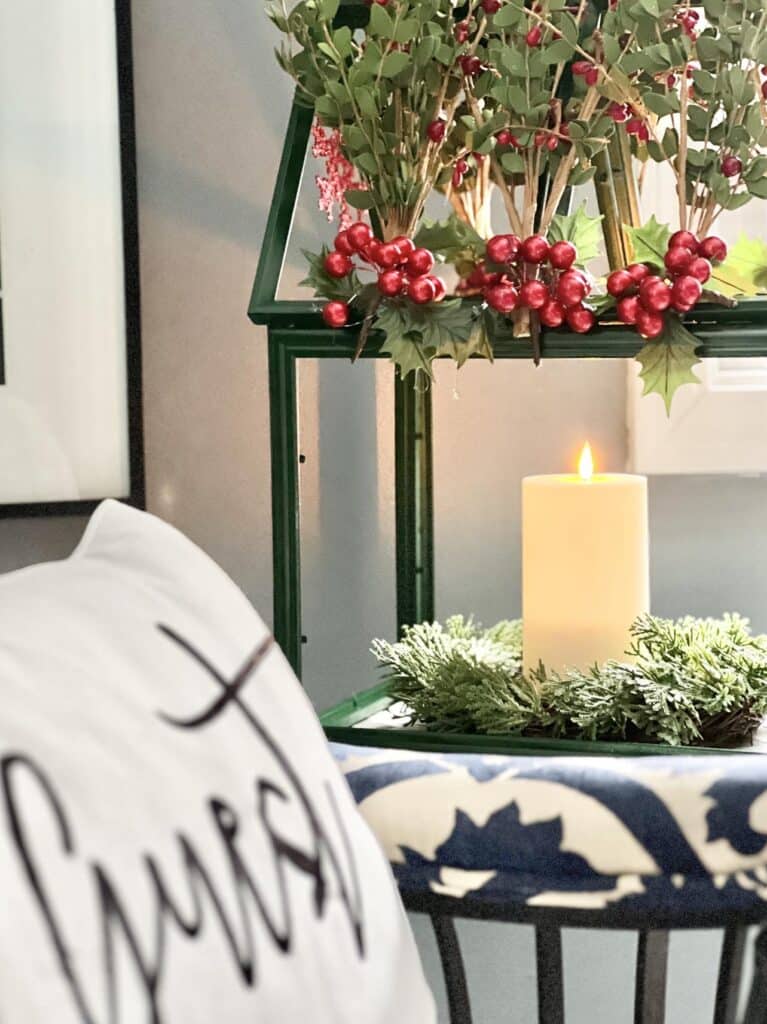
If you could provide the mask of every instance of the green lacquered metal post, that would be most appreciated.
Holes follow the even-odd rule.
[[[434,619],[433,467],[431,391],[418,380],[414,386],[412,378],[401,379],[398,373],[395,380],[396,566],[397,623],[400,630],[405,625]]]
[[[701,305],[684,320],[698,341],[695,352],[702,357],[744,357],[767,356],[767,297],[742,299],[734,309]],[[272,330],[279,333],[279,343],[289,347],[295,358],[351,358],[357,342],[352,331],[332,331],[324,326],[315,303],[308,301],[278,302],[268,319]],[[634,356],[645,343],[633,328],[611,323],[585,335],[561,329],[544,332],[542,342],[543,358],[629,358]],[[514,338],[510,328],[506,331],[498,330],[493,340],[495,359],[531,359],[530,339]],[[381,357],[382,335],[373,330],[361,358]]]
[[[297,393],[295,360],[288,346],[281,344],[276,332],[269,331],[269,371],[273,559],[273,609],[274,635],[297,675],[301,674],[301,595]]]

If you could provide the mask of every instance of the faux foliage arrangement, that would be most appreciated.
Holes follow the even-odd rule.
[[[444,623],[426,623],[407,628],[400,643],[375,640],[372,651],[385,670],[391,697],[406,704],[411,722],[439,732],[506,734],[729,747],[747,744],[767,711],[767,636],[752,636],[747,620],[731,614],[721,620],[686,618],[674,621],[646,615],[634,622],[628,663],[609,662],[588,671],[548,676],[542,667],[533,679],[522,674],[521,622],[504,620],[487,631],[458,615]]]
[[[429,373],[433,358],[448,354],[461,363],[472,354],[492,355],[493,339],[504,333],[530,335],[537,355],[539,333],[564,324],[581,333],[612,320],[631,324],[647,342],[640,354],[646,390],[660,392],[668,406],[676,388],[693,377],[696,340],[682,321],[699,301],[729,303],[762,289],[767,245],[744,240],[729,254],[712,230],[719,217],[767,194],[767,13],[763,0],[599,0],[376,0],[367,4],[334,0],[282,0],[268,11],[284,39],[277,60],[296,81],[298,99],[313,108],[351,169],[344,201],[369,214],[376,237],[356,246],[342,230],[333,251],[310,255],[309,283],[326,303],[323,316],[331,327],[359,326],[361,349],[374,326],[403,373],[417,368]],[[637,188],[648,160],[668,165],[677,197],[678,222],[669,226],[639,221]],[[589,276],[586,265],[599,251],[600,222],[611,267],[654,279],[608,289]],[[594,178],[601,214],[597,219],[569,211],[569,190]],[[434,258],[455,268],[461,302],[446,297],[443,283],[424,266]],[[454,213],[437,224],[423,220],[424,205],[434,189],[446,193]],[[509,233],[494,235],[489,216],[493,191],[500,193]],[[571,246],[562,267],[546,261],[555,242]]]

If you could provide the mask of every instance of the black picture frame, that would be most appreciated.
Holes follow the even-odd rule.
[[[114,0],[114,18],[116,42],[119,137],[122,195],[121,211],[122,219],[126,344],[127,402],[130,489],[127,495],[104,495],[100,499],[0,504],[0,519],[44,516],[89,515],[104,498],[112,497],[139,508],[146,507],[143,420],[138,216],[132,47],[131,0]]]

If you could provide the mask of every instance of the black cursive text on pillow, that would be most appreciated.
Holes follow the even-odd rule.
[[[146,1019],[153,1024],[163,1023],[162,985],[168,942],[174,932],[192,941],[202,935],[208,923],[221,930],[242,985],[257,986],[257,928],[282,955],[289,955],[294,947],[298,924],[290,884],[291,871],[311,881],[311,914],[321,920],[336,894],[349,924],[353,944],[359,958],[365,955],[362,906],[354,858],[330,781],[324,783],[327,805],[324,815],[311,798],[286,752],[243,700],[241,691],[272,647],[271,637],[259,645],[232,679],[228,679],[176,632],[161,624],[161,632],[203,668],[219,690],[214,700],[199,714],[183,719],[160,715],[171,727],[192,730],[205,728],[227,712],[243,715],[257,741],[268,750],[277,769],[273,777],[258,774],[254,781],[254,812],[257,825],[264,830],[272,856],[271,869],[277,880],[277,895],[262,891],[240,846],[240,818],[222,796],[206,798],[207,813],[227,865],[226,878],[215,878],[190,836],[174,830],[181,869],[181,885],[173,884],[151,851],[140,854],[152,895],[152,949],[142,947],[124,895],[99,858],[83,857],[78,850],[74,828],[64,800],[40,764],[23,753],[12,753],[0,758],[0,781],[11,838],[83,1024],[115,1024],[122,1019],[117,971],[118,944],[121,936],[146,998]],[[32,782],[49,808],[61,851],[68,859],[81,860],[94,888],[107,1006],[104,1013],[97,1013],[88,997],[61,918],[56,911],[56,893],[48,891],[43,881],[45,866],[36,860],[34,836],[25,824],[24,796]],[[277,806],[295,813],[310,839],[301,846],[281,833],[273,812]],[[237,912],[226,911],[233,892]],[[180,888],[186,893],[182,901],[171,894]]]

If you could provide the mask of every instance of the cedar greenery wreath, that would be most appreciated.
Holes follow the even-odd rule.
[[[632,325],[646,342],[638,355],[646,390],[660,393],[668,408],[677,386],[695,379],[694,308],[701,302],[730,304],[765,287],[767,244],[744,239],[729,251],[714,231],[719,216],[767,196],[767,10],[761,0],[444,0],[337,0],[282,0],[267,9],[283,40],[276,56],[296,82],[298,100],[316,110],[315,151],[328,165],[318,180],[321,207],[329,212],[337,201],[343,219],[332,249],[309,254],[309,283],[324,302],[323,316],[329,327],[357,329],[360,352],[372,327],[385,335],[385,348],[404,374],[414,369],[430,374],[433,359],[447,354],[461,364],[473,353],[492,357],[493,338],[509,334],[530,336],[537,359],[541,332],[563,326],[582,334],[607,321]],[[648,160],[668,165],[678,200],[675,224],[639,223],[637,189]],[[569,190],[593,179],[601,213],[597,218],[569,208]],[[433,191],[444,192],[453,213],[437,223],[423,219],[425,203]],[[601,252],[601,233],[612,272],[605,281],[594,279],[587,265]],[[489,218],[492,193],[499,194],[507,223],[495,234]],[[435,263],[455,269],[454,298],[435,269]]]
[[[405,704],[403,714],[410,722],[437,732],[503,734],[728,747],[749,743],[767,710],[767,636],[752,636],[747,620],[731,614],[721,620],[686,618],[674,621],[643,615],[632,626],[631,662],[609,662],[584,672],[571,670],[566,676],[547,675],[543,667],[530,679],[522,674],[521,621],[503,621],[486,630],[457,615],[444,624],[427,623],[405,628],[401,642],[374,641],[372,651],[385,671],[390,697]]]

